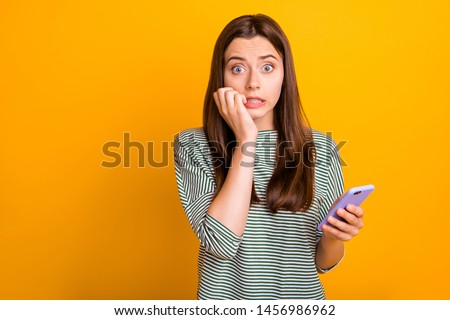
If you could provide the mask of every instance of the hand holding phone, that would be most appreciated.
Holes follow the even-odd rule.
[[[328,216],[332,216],[338,220],[346,222],[345,220],[336,213],[339,208],[345,209],[348,204],[352,204],[359,207],[362,203],[369,195],[374,189],[374,185],[366,185],[352,188],[338,198],[334,203],[330,209],[327,215],[318,226],[317,229],[322,232],[322,226],[327,223]]]

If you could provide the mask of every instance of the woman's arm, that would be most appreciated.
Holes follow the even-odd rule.
[[[316,247],[316,265],[323,270],[329,269],[337,264],[342,259],[344,252],[344,246],[343,242],[351,240],[354,236],[358,235],[359,231],[363,226],[363,209],[353,205],[348,205],[345,210],[343,209],[338,209],[336,213],[348,222],[343,222],[333,217],[329,217],[328,220],[329,225],[325,224],[322,226],[323,234]]]
[[[247,97],[230,87],[224,87],[218,89],[213,95],[216,104],[222,117],[228,124],[234,133],[237,141],[237,147],[233,152],[231,166],[228,170],[227,176],[221,189],[211,204],[208,210],[208,214],[219,221],[236,235],[241,237],[245,229],[251,198],[253,179],[254,164],[256,148],[256,141],[258,134],[258,130],[252,118],[244,105]]]
[[[317,244],[316,255],[316,265],[321,269],[326,270],[331,268],[337,264],[342,258],[344,254],[344,246],[342,241],[334,239],[329,237],[324,234],[321,238]]]
[[[242,238],[238,236],[207,212],[214,199],[216,187],[214,179],[214,173],[202,151],[202,133],[198,132],[198,137],[196,137],[196,130],[185,130],[176,136],[174,143],[174,161],[177,185],[181,202],[192,229],[200,241],[201,244],[207,252],[220,259],[232,259],[235,255],[241,242]]]
[[[208,210],[208,214],[215,218],[219,221],[236,235],[241,237],[245,228],[250,204],[252,189],[256,140],[247,139],[241,143],[237,142],[237,148],[235,148],[232,158],[232,164],[228,171],[226,179],[221,189],[211,204]]]

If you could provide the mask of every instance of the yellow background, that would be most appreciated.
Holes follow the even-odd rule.
[[[132,149],[131,167],[104,168],[100,163],[113,160],[102,153],[102,146],[109,141],[123,142],[125,133],[141,143],[154,142],[156,161],[163,157],[162,145],[182,129],[201,126],[202,104],[207,83],[213,46],[220,31],[232,19],[242,14],[265,13],[277,20],[286,33],[292,45],[302,101],[312,126],[323,132],[331,132],[337,142],[348,141],[340,151],[348,166],[343,168],[346,189],[358,185],[373,183],[377,188],[364,205],[366,226],[358,237],[346,244],[346,257],[338,268],[322,277],[329,299],[450,299],[450,257],[449,242],[450,209],[448,191],[450,80],[450,6],[448,0],[412,1],[224,1],[220,2],[67,0],[14,1],[1,0],[0,9],[0,299],[194,299],[196,288],[198,241],[189,227],[178,197],[173,164],[173,150],[169,147],[168,165],[162,168],[138,167],[137,148]]]

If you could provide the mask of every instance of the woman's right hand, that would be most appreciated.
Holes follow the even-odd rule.
[[[246,96],[242,94],[230,87],[223,87],[214,92],[213,97],[221,115],[235,134],[236,139],[240,142],[247,141],[256,141],[258,130],[256,125],[250,115],[244,104],[247,103]]]

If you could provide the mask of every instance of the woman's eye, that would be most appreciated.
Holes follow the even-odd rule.
[[[245,69],[241,66],[236,66],[232,68],[232,72],[235,73],[242,73],[244,70]]]
[[[265,72],[270,72],[274,69],[272,65],[265,65],[264,64],[263,69]]]

